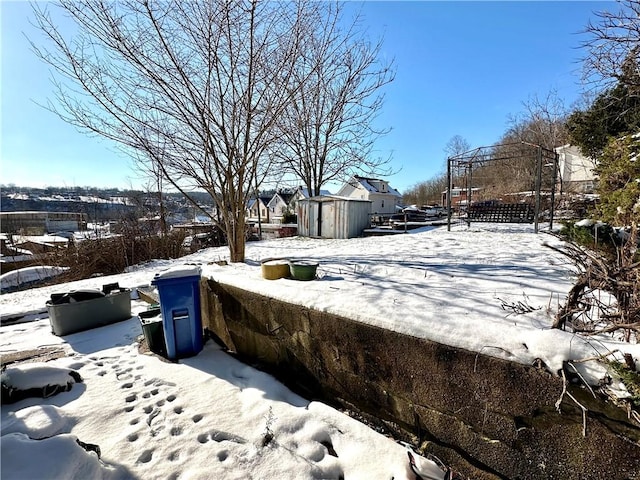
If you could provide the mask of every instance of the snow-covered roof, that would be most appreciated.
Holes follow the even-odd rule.
[[[69,239],[61,236],[53,235],[41,235],[37,236],[16,236],[13,241],[14,245],[21,245],[27,243],[32,243],[44,245],[52,245],[57,244],[68,243]]]
[[[28,258],[32,256],[34,254],[30,250],[11,245],[7,245],[7,248],[10,253],[13,252],[15,253],[11,255],[12,259],[15,259],[16,256],[23,256]]]
[[[356,175],[352,178],[369,192],[376,193],[388,194],[399,197],[403,196],[397,191],[397,190],[390,186],[388,182],[385,180],[373,178],[369,178],[361,177]],[[376,184],[382,185],[386,185],[388,191],[382,191]]]
[[[254,196],[247,201],[247,208],[249,209],[254,208],[255,205],[257,200]],[[261,196],[257,197],[263,205],[267,207],[267,205],[271,199],[271,197]]]
[[[3,290],[13,288],[23,284],[33,283],[39,281],[58,275],[69,270],[69,267],[49,266],[34,266],[30,267],[26,267],[8,272],[0,275],[0,289]]]

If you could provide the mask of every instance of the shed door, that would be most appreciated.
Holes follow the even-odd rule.
[[[335,202],[331,201],[329,202],[323,202],[321,211],[322,219],[322,229],[320,235],[323,238],[335,238]]]

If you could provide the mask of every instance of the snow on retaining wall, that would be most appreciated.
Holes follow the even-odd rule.
[[[589,410],[584,437],[582,411],[565,396],[559,414],[554,407],[562,392],[562,380],[544,370],[498,359],[412,337],[270,298],[205,279],[202,284],[203,324],[232,350],[261,364],[291,387],[309,396],[353,409],[391,430],[396,438],[411,439],[422,448],[471,478],[480,479],[516,478],[539,479],[558,478],[603,479],[639,479],[640,429],[627,420],[625,413],[575,386],[571,391]]]

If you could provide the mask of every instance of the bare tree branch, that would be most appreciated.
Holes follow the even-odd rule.
[[[305,53],[302,40],[321,11],[320,5],[312,2],[264,2],[256,0],[235,0],[228,2],[202,2],[127,0],[116,2],[85,0],[60,0],[56,7],[34,3],[35,25],[46,38],[43,46],[31,41],[35,53],[54,69],[55,99],[46,106],[61,118],[82,130],[114,141],[152,175],[158,175],[197,205],[188,193],[196,189],[206,190],[214,201],[228,239],[232,261],[244,260],[245,205],[256,181],[260,182],[269,172],[279,136],[275,128],[304,81],[296,69]],[[65,28],[58,26],[64,16]]]
[[[581,45],[587,52],[583,60],[583,79],[586,84],[595,86],[600,90],[617,84],[626,85],[633,96],[640,96],[640,2],[636,0],[617,0],[619,11],[600,11],[595,13],[597,22],[589,22],[584,32],[589,37]]]
[[[304,54],[298,58],[292,77],[291,90],[293,101],[284,112],[278,124],[281,141],[278,157],[282,162],[283,169],[301,179],[312,194],[317,195],[324,184],[333,180],[344,180],[357,171],[363,171],[381,173],[389,160],[373,157],[373,147],[376,139],[389,131],[375,128],[374,122],[382,107],[384,97],[380,92],[381,88],[394,79],[393,63],[380,61],[381,41],[373,44],[359,34],[357,18],[343,30],[344,21],[340,4],[323,3],[323,9],[302,37]]]

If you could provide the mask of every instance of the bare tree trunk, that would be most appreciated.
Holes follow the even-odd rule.
[[[231,262],[240,262],[244,261],[245,255],[245,247],[246,243],[245,232],[245,225],[244,216],[239,223],[238,228],[234,229],[234,234],[233,238],[229,239],[230,259]]]

